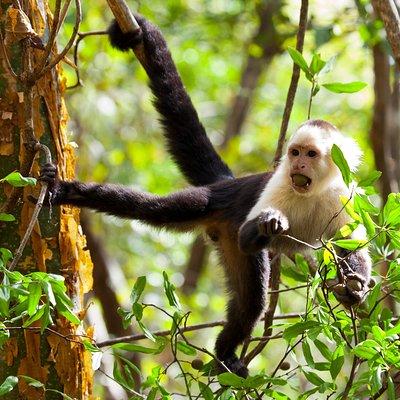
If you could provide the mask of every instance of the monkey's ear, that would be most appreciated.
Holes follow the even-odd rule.
[[[118,24],[116,20],[113,20],[108,29],[108,33],[110,42],[112,46],[122,51],[127,51],[134,48],[141,43],[143,38],[143,34],[141,28],[131,32],[123,33]]]

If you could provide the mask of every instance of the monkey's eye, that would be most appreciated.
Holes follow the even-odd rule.
[[[291,153],[293,156],[298,156],[300,154],[299,150],[295,149],[293,149],[292,148]]]
[[[316,156],[317,154],[317,152],[313,150],[310,150],[307,154],[308,156],[312,158]]]

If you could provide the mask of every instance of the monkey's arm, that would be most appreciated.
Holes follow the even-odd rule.
[[[86,183],[75,181],[61,181],[56,178],[56,167],[51,164],[46,164],[42,169],[41,180],[48,182],[51,193],[51,202],[56,205],[65,204],[88,208],[113,215],[118,217],[136,219],[158,227],[167,227],[189,229],[211,213],[209,205],[210,199],[210,190],[206,187],[191,188],[165,196],[158,196],[129,189],[119,185]]]
[[[195,186],[207,185],[222,179],[233,177],[233,173],[216,152],[208,137],[188,94],[185,89],[165,41],[159,29],[139,15],[134,15],[143,32],[123,34],[115,20],[109,29],[110,42],[113,46],[121,50],[135,49],[139,44],[143,44],[143,52],[138,56],[150,79],[150,87],[155,97],[154,103],[156,108],[161,115],[161,120],[169,151],[188,181]]]

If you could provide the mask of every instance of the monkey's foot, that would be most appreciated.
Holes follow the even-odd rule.
[[[283,233],[289,229],[289,223],[287,218],[278,210],[270,208],[261,212],[258,218],[258,225],[260,233],[268,237],[275,235],[278,235]]]
[[[356,273],[352,273],[345,275],[345,279],[343,283],[341,283],[336,279],[328,281],[327,284],[328,289],[332,291],[337,300],[347,307],[358,304],[362,303],[368,291],[369,283],[360,275]]]
[[[222,361],[225,366],[232,372],[239,376],[244,378],[248,377],[248,368],[244,365],[242,361],[237,358],[236,356],[232,356],[227,359]],[[217,360],[216,362],[216,369],[217,373],[222,373],[227,371]]]

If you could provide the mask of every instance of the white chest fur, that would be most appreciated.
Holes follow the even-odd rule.
[[[299,194],[292,188],[290,180],[286,172],[278,169],[269,182],[261,194],[256,204],[248,215],[247,220],[255,218],[264,210],[268,208],[273,208],[278,210],[286,216],[289,222],[289,230],[287,233],[295,238],[313,245],[318,244],[319,237],[331,237],[338,229],[349,221],[349,218],[344,210],[336,215],[342,208],[339,195],[348,195],[348,190],[346,186],[340,182],[336,185],[332,186],[320,193],[316,193],[306,196]],[[275,241],[279,250],[289,252],[300,250],[299,245],[289,239],[284,240],[280,239]]]

